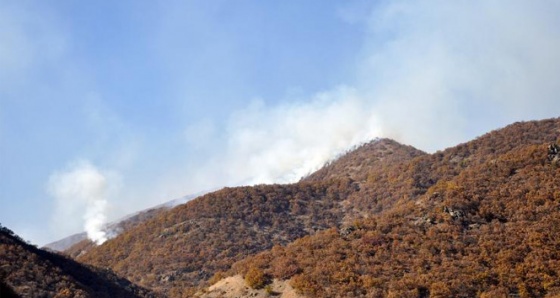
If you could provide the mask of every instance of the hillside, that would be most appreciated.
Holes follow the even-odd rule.
[[[343,213],[339,205],[341,198],[356,190],[350,180],[337,183],[286,185],[267,185],[251,187],[226,188],[175,208],[115,238],[79,257],[78,260],[102,267],[110,267],[118,273],[142,285],[173,296],[178,296],[185,293],[185,289],[191,289],[193,293],[218,271],[226,270],[236,261],[269,248],[276,244],[285,245],[296,239],[317,231],[338,225]]]
[[[362,190],[359,195],[351,198],[352,204],[356,212],[360,212],[364,217],[368,217],[372,214],[377,214],[391,207],[397,201],[403,199],[411,200],[426,193],[428,189],[440,181],[447,181],[457,176],[465,170],[485,163],[502,155],[527,145],[534,144],[548,144],[556,141],[560,134],[560,120],[555,118],[547,120],[515,123],[504,128],[490,132],[472,141],[432,154],[423,155],[402,163],[391,163],[383,167],[372,167],[368,172],[367,180],[362,184]]]
[[[39,249],[24,242],[11,231],[6,228],[0,226],[0,297],[8,297],[16,295],[22,297],[157,297],[149,291],[133,284],[129,281],[116,275],[109,270],[103,270],[81,264],[66,257]]]
[[[7,285],[2,281],[0,281],[0,297],[7,298],[14,298],[19,297],[14,291],[12,288]]]
[[[287,185],[264,185],[249,187],[226,188],[199,198],[161,214],[154,218],[79,257],[78,260],[102,267],[110,267],[118,273],[144,286],[166,293],[173,297],[188,296],[194,293],[218,272],[228,270],[233,263],[251,255],[270,248],[274,245],[286,245],[294,240],[321,230],[341,226],[345,217],[344,201],[354,193],[360,191],[358,183],[340,174],[340,178],[324,181],[303,181],[297,184]],[[412,158],[418,151],[410,147],[400,145],[389,140],[381,140],[380,144],[386,143],[391,146],[392,153],[384,147],[386,156],[396,155],[386,161],[406,160]],[[354,152],[358,154],[372,146],[379,146],[375,142],[361,147]],[[376,155],[372,155],[371,167],[383,164]]]
[[[395,198],[391,209],[358,221],[346,229],[333,228],[298,240],[286,247],[276,246],[270,250],[235,264],[228,275],[260,276],[264,284],[271,279],[288,280],[295,289],[309,297],[557,297],[560,293],[560,238],[556,237],[560,229],[560,170],[557,163],[548,157],[548,144],[559,136],[560,122],[556,119],[536,122],[518,123],[491,133],[471,142],[437,153],[412,160],[402,171],[417,191]],[[370,179],[378,181],[377,176],[370,172]],[[401,183],[396,175],[394,183]]]
[[[392,297],[446,297],[447,289],[456,297],[470,297],[484,294],[472,290],[482,286],[487,297],[500,297],[498,293],[539,297],[555,292],[554,274],[548,279],[539,275],[538,281],[521,285],[518,275],[489,270],[493,265],[505,267],[508,262],[490,263],[500,259],[500,251],[480,251],[490,240],[505,247],[505,236],[495,236],[496,231],[505,231],[527,236],[523,227],[533,228],[554,222],[549,218],[515,224],[526,213],[504,213],[505,206],[513,206],[511,211],[523,212],[522,200],[513,202],[513,194],[539,193],[539,187],[523,182],[544,179],[550,189],[556,181],[556,169],[547,161],[547,145],[560,137],[560,119],[551,119],[542,121],[520,122],[486,134],[472,141],[430,155],[387,139],[376,140],[348,153],[296,184],[227,188],[204,196],[160,214],[81,256],[77,260],[103,267],[107,267],[139,284],[174,297],[190,297],[199,290],[227,275],[246,275],[249,271],[265,279],[289,280],[292,286],[308,296],[321,297],[353,296]],[[477,271],[490,275],[483,283],[460,286],[460,280],[449,277],[452,273],[472,282],[468,274]],[[499,197],[494,191],[508,189],[511,194]],[[559,194],[552,192],[552,198],[547,198],[553,206]],[[543,247],[557,249],[550,243],[543,243]],[[488,260],[475,259],[484,254]],[[515,249],[519,242],[509,245]]]

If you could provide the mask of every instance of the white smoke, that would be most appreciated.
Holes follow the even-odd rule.
[[[355,90],[341,86],[336,90],[317,95],[305,104],[295,102],[270,108],[266,107],[263,102],[256,102],[247,109],[234,114],[230,121],[227,143],[227,161],[225,171],[231,176],[241,175],[249,178],[249,183],[278,183],[293,182],[317,169],[334,156],[352,146],[373,138],[381,133],[369,112],[366,102],[356,94]]]
[[[104,227],[107,222],[108,193],[109,189],[107,174],[103,173],[88,161],[80,161],[73,164],[62,172],[55,172],[50,176],[48,184],[48,190],[51,195],[56,198],[56,212],[53,220],[54,228],[62,233],[76,232],[71,230],[77,226],[79,218],[76,213],[82,214],[81,223],[89,239],[99,245],[106,241],[108,237]]]
[[[515,121],[539,119],[560,116],[558,101],[560,74],[560,23],[557,17],[560,6],[551,2],[531,3],[524,1],[388,1],[375,4],[369,14],[361,12],[351,19],[352,23],[361,22],[366,28],[355,81],[343,87],[336,87],[311,97],[270,105],[258,100],[245,109],[233,113],[221,134],[215,132],[216,124],[195,125],[187,130],[189,138],[196,139],[196,143],[220,149],[202,148],[212,153],[208,158],[210,162],[197,165],[195,173],[190,172],[184,180],[209,188],[222,184],[292,182],[315,170],[327,161],[352,146],[379,137],[388,137],[430,152],[458,144]],[[192,133],[201,127],[210,128],[199,134]]]
[[[188,171],[188,176],[181,179],[199,187],[211,188],[226,185],[273,183],[287,183],[296,181],[318,169],[332,158],[351,147],[372,139],[381,134],[375,119],[371,114],[369,104],[350,87],[340,87],[335,90],[318,94],[306,102],[294,101],[274,106],[268,106],[261,100],[256,100],[245,109],[237,111],[228,119],[223,135],[208,134],[206,139],[202,139],[199,133],[191,137],[200,145],[207,144],[201,151],[202,156],[204,150],[209,151],[200,164],[191,167],[196,171]],[[188,132],[194,131],[189,127]]]
[[[357,52],[355,75],[342,84],[325,87],[324,92],[302,98],[288,98],[280,103],[271,103],[265,98],[231,114],[228,119],[213,120],[211,115],[199,123],[186,124],[187,145],[163,141],[161,134],[154,139],[147,133],[145,143],[140,141],[129,150],[123,150],[121,162],[106,162],[127,176],[128,187],[119,202],[130,211],[206,189],[213,189],[227,185],[292,182],[319,168],[327,161],[354,145],[379,137],[388,137],[430,152],[454,145],[513,122],[559,116],[560,72],[560,4],[553,1],[444,1],[396,1],[373,1],[353,12],[346,12],[345,18],[356,26],[362,26],[364,45]],[[73,222],[76,214],[84,215],[91,238],[103,240],[102,224],[105,220],[108,199],[89,200],[52,187],[57,198],[57,215],[55,220],[61,228],[84,224]],[[62,177],[80,176],[80,166],[74,166],[64,172],[52,176],[50,185],[67,185]],[[85,167],[106,178],[102,184],[109,184],[106,176],[86,161]],[[104,114],[99,123],[107,126],[107,131],[114,132],[114,124],[108,125]],[[179,137],[169,132],[164,138]],[[217,81],[216,88],[226,88]],[[123,134],[116,134],[120,141]]]
[[[429,151],[441,149],[475,137],[485,132],[516,121],[539,119],[558,116],[560,112],[557,95],[560,90],[560,60],[557,54],[560,49],[560,25],[557,16],[560,11],[560,6],[557,2],[495,1],[436,1],[389,1],[375,8],[367,19],[368,32],[358,81],[356,87],[365,98],[372,103],[384,131],[391,136]]]

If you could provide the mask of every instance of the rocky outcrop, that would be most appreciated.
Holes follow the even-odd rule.
[[[444,206],[443,211],[443,212],[448,213],[451,217],[453,219],[460,219],[464,217],[464,212],[461,210],[454,209],[450,207]]]
[[[553,143],[548,146],[548,154],[547,158],[550,163],[554,165],[557,165],[560,161],[560,147],[558,144],[554,143]]]

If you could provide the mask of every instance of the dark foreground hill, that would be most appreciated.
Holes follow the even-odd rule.
[[[133,284],[129,281],[116,275],[109,270],[104,270],[84,265],[66,257],[39,249],[24,242],[12,232],[6,228],[0,226],[0,297],[139,297],[157,297],[149,291]]]
[[[79,260],[102,267],[107,267],[139,284],[175,297],[190,297],[201,289],[225,274],[237,274],[263,280],[252,285],[264,285],[272,278],[287,280],[300,292],[313,297],[501,297],[513,296],[540,297],[557,293],[559,243],[550,231],[556,232],[560,198],[557,166],[549,161],[547,145],[560,137],[560,119],[517,123],[485,135],[470,142],[432,154],[427,154],[389,140],[378,140],[360,147],[296,184],[228,188],[212,193],[160,214],[81,256]]]

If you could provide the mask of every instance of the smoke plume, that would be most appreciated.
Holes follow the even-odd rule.
[[[350,147],[377,137],[389,137],[429,152],[444,149],[515,121],[538,119],[558,116],[557,95],[560,91],[560,61],[557,54],[560,50],[557,18],[554,12],[558,5],[528,3],[524,1],[495,2],[481,1],[386,1],[372,6],[369,13],[360,12],[353,22],[361,22],[365,26],[364,44],[358,60],[355,79],[345,86],[337,86],[313,96],[266,105],[265,101],[257,101],[242,110],[233,113],[220,132],[216,133],[216,125],[194,125],[197,129],[208,127],[204,132],[211,132],[206,140],[191,132],[196,129],[187,129],[187,133],[199,144],[209,144],[202,151],[212,152],[208,163],[196,166],[196,173],[189,173],[188,180],[208,188],[216,185],[203,185],[209,181],[219,184],[294,182]]]
[[[553,1],[531,2],[518,0],[504,1],[412,1],[397,0],[393,1],[361,1],[370,4],[345,13],[345,18],[363,30],[363,43],[356,51],[355,73],[345,81],[322,87],[322,93],[304,89],[302,97],[257,100],[223,118],[216,119],[210,114],[198,123],[186,122],[166,133],[154,135],[142,127],[129,134],[141,136],[135,144],[116,153],[118,162],[104,161],[128,178],[122,194],[113,204],[129,212],[204,190],[243,184],[293,182],[321,167],[324,163],[353,146],[377,137],[388,137],[429,152],[444,149],[516,121],[539,119],[560,116],[558,97],[560,93],[560,22],[558,16],[560,5]],[[90,238],[100,243],[108,237],[102,230],[108,206],[107,173],[101,172],[88,162],[82,162],[51,176],[50,191],[57,199],[57,215],[55,219],[60,228],[84,226]],[[101,113],[99,124],[112,136],[110,144],[125,139],[114,127],[128,127],[124,125],[107,124],[108,117]],[[74,214],[83,214],[83,223],[73,223]],[[228,89],[217,79],[215,89]],[[219,76],[210,72],[204,75],[210,78]],[[187,64],[176,69],[191,69]],[[176,47],[164,45],[167,50]],[[179,73],[168,77],[180,77]]]
[[[88,238],[97,244],[101,244],[108,239],[106,231],[103,230],[107,220],[106,214],[108,205],[107,197],[109,189],[107,176],[88,161],[81,161],[73,164],[65,170],[60,172],[56,172],[51,175],[48,184],[48,190],[51,195],[56,198],[56,212],[53,222],[57,230],[68,233],[74,231],[69,230],[76,227],[76,220],[80,218],[75,214],[82,214],[81,220],[83,228],[87,233]]]

